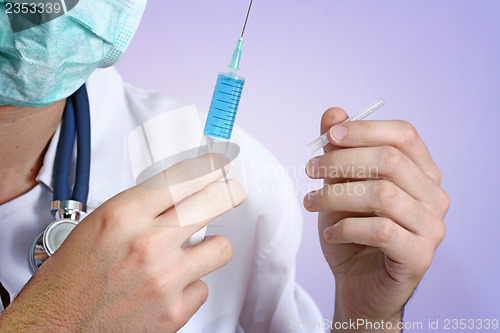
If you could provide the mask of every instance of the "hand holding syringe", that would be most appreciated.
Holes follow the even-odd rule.
[[[379,99],[361,111],[355,114],[347,119],[343,123],[351,121],[361,120],[365,118],[380,108],[385,105],[385,101],[383,99]],[[328,136],[328,131],[308,144],[307,143],[307,147],[311,154],[314,154],[318,150],[324,147],[329,143]]]
[[[219,72],[209,111],[203,133],[202,145],[199,151],[199,155],[214,152],[214,145],[217,143],[225,143],[228,148],[243,88],[246,79],[237,75],[242,53],[243,37],[253,0],[251,0],[246,17],[241,36],[234,51],[229,66],[230,69],[228,73]],[[187,246],[191,246],[199,243],[204,239],[206,232],[206,227],[194,234],[187,242]],[[222,168],[225,183],[229,182],[228,181],[224,168]],[[232,193],[229,194],[232,201]]]

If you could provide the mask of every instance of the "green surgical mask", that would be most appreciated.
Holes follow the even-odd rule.
[[[0,0],[0,105],[11,105],[37,107],[45,106],[66,98],[76,91],[88,78],[96,68],[108,67],[116,63],[128,46],[138,26],[146,5],[146,0],[70,0],[34,1],[38,6],[23,8],[20,2],[12,0]],[[49,13],[49,4],[53,5]]]

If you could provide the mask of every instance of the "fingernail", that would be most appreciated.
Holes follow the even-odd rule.
[[[316,192],[311,192],[307,194],[305,198],[305,202],[304,203],[306,208],[311,208],[314,202],[314,199]]]
[[[333,238],[333,227],[329,227],[324,230],[323,235],[326,242],[330,243],[334,243]]]
[[[313,176],[318,172],[319,168],[319,159],[322,157],[316,157],[312,159],[307,163],[306,169],[309,176]]]
[[[339,142],[343,140],[344,139],[346,135],[347,129],[345,126],[340,125],[336,125],[330,129],[330,135],[334,140]]]

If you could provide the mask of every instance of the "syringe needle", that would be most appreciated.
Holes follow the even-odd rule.
[[[245,30],[248,19],[252,4],[253,0],[251,0],[250,3],[246,17],[242,32],[241,37],[239,38],[243,38],[243,37]]]

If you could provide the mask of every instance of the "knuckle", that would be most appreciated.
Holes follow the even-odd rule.
[[[376,242],[379,244],[388,244],[392,242],[395,238],[396,237],[397,229],[395,225],[391,220],[383,218],[385,219],[379,219],[379,223],[376,224],[375,228],[375,232]]]
[[[235,196],[238,197],[246,198],[246,193],[244,188],[241,183],[233,179],[229,179],[228,182],[232,193],[235,193]]]
[[[341,177],[341,173],[339,171],[339,166],[341,162],[339,154],[341,153],[337,150],[335,150],[325,154],[322,158],[319,159],[319,163],[318,168],[315,174],[319,178],[336,178]]]
[[[179,276],[177,272],[169,272],[165,273],[154,269],[134,266],[134,264],[127,260],[126,265],[126,274],[131,274],[131,267],[135,268],[134,274],[136,274],[140,282],[144,297],[162,303],[166,301],[171,300],[175,297],[176,291],[178,288],[178,280]]]
[[[442,209],[444,213],[443,215],[445,215],[448,211],[450,207],[451,203],[450,199],[447,193],[442,189],[441,189],[439,197],[439,205],[441,209]]]
[[[188,182],[197,178],[201,175],[197,172],[197,165],[195,159],[186,159],[186,160],[179,162],[176,168],[176,172],[177,174],[175,177],[179,180],[175,179],[175,183],[180,182]],[[167,170],[163,172],[167,172],[169,170]]]
[[[342,239],[347,239],[349,238],[350,228],[350,222],[353,220],[350,218],[344,218],[335,224],[335,232],[341,240]]]
[[[207,301],[209,294],[209,290],[207,284],[200,280],[199,281],[197,284],[198,294],[201,304],[203,304]]]
[[[208,185],[203,191],[205,196],[206,201],[208,202],[211,207],[217,210],[221,209],[222,207],[226,207],[230,201],[229,190],[228,185],[224,182],[217,182]]]
[[[232,245],[230,241],[226,237],[220,236],[219,236],[215,238],[217,242],[219,253],[218,251],[218,256],[225,262],[229,262],[232,257],[233,253]]]
[[[375,212],[387,212],[395,205],[398,198],[399,194],[398,188],[391,182],[387,180],[380,180],[375,188],[376,188],[375,196],[375,200],[373,200],[373,207],[372,207]]]
[[[367,122],[359,121],[360,122],[356,122],[355,126],[356,126],[358,130],[356,131],[359,136],[359,139],[360,143],[365,144],[371,144],[373,140],[372,135],[369,133],[372,133],[371,125]]]
[[[182,324],[186,319],[188,315],[186,310],[182,303],[183,302],[173,302],[173,303],[166,307],[164,315],[164,317],[167,321],[175,324],[176,325]]]
[[[441,185],[442,181],[442,174],[438,167],[434,168],[436,169],[435,171],[431,172],[430,177],[439,185]]]
[[[379,156],[380,160],[380,164],[386,169],[388,173],[391,173],[397,171],[404,166],[406,162],[406,158],[404,154],[396,148],[391,146],[387,146],[380,149],[380,154]]]
[[[433,259],[433,253],[434,252],[430,251],[427,253],[421,254],[418,261],[417,262],[415,268],[415,274],[417,279],[420,279],[430,267],[432,263]]]
[[[160,275],[156,275],[146,270],[142,270],[141,273],[145,282],[144,283],[144,289],[149,291],[148,295],[153,299],[170,299],[172,296],[172,291],[175,287],[175,281],[172,281],[172,277],[167,277]]]
[[[446,235],[447,231],[446,224],[444,222],[440,222],[442,223],[439,223],[438,231],[437,233],[439,244],[443,241]]]
[[[403,137],[403,141],[404,145],[410,145],[414,143],[419,139],[419,135],[415,127],[410,123],[406,121],[400,120],[398,120],[398,125],[401,129],[402,127]]]
[[[442,242],[446,235],[446,225],[443,221],[439,220],[435,224],[433,228],[433,237],[438,245]]]
[[[141,263],[145,263],[155,258],[158,251],[158,247],[159,245],[157,241],[154,237],[148,236],[141,236],[135,238],[131,241],[129,249],[129,253],[133,258],[137,260]]]
[[[112,232],[123,227],[130,215],[130,213],[120,203],[108,202],[105,207],[102,207],[101,214],[102,232],[108,231]]]

